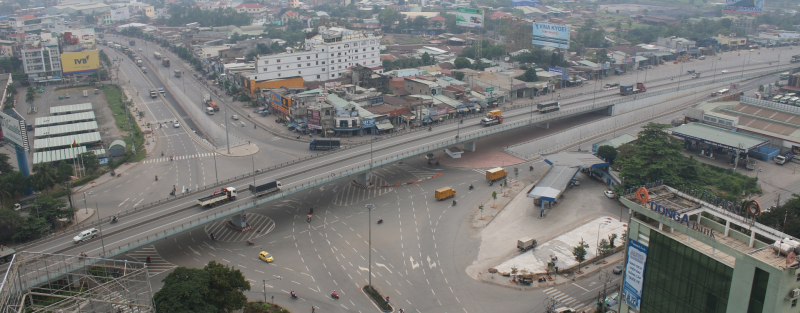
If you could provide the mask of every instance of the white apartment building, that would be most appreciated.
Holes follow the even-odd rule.
[[[48,40],[43,40],[35,44],[26,44],[21,52],[24,72],[28,75],[28,78],[31,83],[42,83],[52,81],[61,81],[62,77],[62,66],[61,62],[58,42],[53,37]]]
[[[258,57],[256,74],[251,75],[257,80],[262,80],[302,76],[305,81],[322,81],[337,78],[357,64],[367,67],[374,67],[381,66],[380,56],[380,43],[381,37],[359,31],[335,27],[319,27],[319,34],[305,41],[304,50],[295,50],[284,53]]]

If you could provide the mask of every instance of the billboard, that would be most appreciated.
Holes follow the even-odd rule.
[[[764,4],[764,0],[725,0],[725,4],[724,9],[725,12],[746,13],[751,14],[761,14]]]
[[[17,146],[22,147],[25,151],[29,151],[26,126],[24,118],[14,109],[9,109],[0,111],[0,124],[2,131],[3,137]]]
[[[291,114],[290,110],[292,99],[287,97],[284,97],[277,93],[271,91],[270,93],[272,106],[281,112],[285,114]]]
[[[569,26],[545,23],[539,23],[533,22],[532,43],[536,45],[552,47],[562,49],[569,49]]]
[[[483,28],[483,10],[479,9],[467,8],[457,8],[456,19],[456,25],[461,26],[473,28]]]
[[[628,250],[628,258],[626,264],[625,278],[622,295],[619,299],[632,309],[640,312],[642,295],[642,290],[648,247],[629,237]]]
[[[70,75],[91,73],[97,71],[100,67],[98,52],[97,50],[90,50],[92,51],[74,52],[65,53],[61,54],[62,70],[64,75]]]

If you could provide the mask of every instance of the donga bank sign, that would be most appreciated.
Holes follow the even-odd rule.
[[[70,75],[91,73],[97,71],[100,67],[98,52],[97,50],[90,51],[61,53],[62,71],[64,75]]]

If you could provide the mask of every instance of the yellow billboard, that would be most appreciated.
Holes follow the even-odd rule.
[[[67,75],[84,74],[97,71],[100,67],[98,52],[96,49],[91,51],[73,52],[65,53],[61,54],[62,70],[62,74]]]

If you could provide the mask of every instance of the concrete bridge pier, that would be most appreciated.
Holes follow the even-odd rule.
[[[364,186],[370,186],[370,180],[371,176],[369,171],[367,171],[362,173],[356,174],[355,181],[358,184]]]
[[[540,123],[535,126],[537,126],[541,128],[548,129],[549,129],[549,122],[544,122],[546,123]]]
[[[476,142],[474,141],[468,141],[463,143],[464,148],[463,149],[464,151],[475,152],[476,150]]]
[[[246,228],[247,226],[247,213],[243,212],[238,214],[231,217],[231,222],[233,226],[241,228]]]

